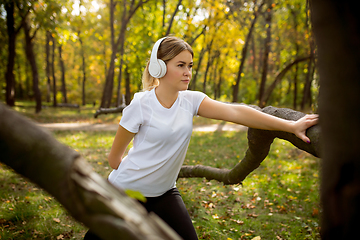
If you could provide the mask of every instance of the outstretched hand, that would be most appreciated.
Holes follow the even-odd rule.
[[[317,124],[318,122],[318,117],[320,117],[316,114],[308,114],[298,120],[294,123],[294,134],[305,142],[310,143],[310,139],[306,136],[306,130],[312,126]]]

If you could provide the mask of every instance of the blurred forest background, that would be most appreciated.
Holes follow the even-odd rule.
[[[79,106],[90,104],[104,108],[120,106],[123,102],[129,103],[134,93],[141,90],[141,76],[155,41],[162,37],[170,34],[184,39],[193,47],[195,55],[192,82],[188,88],[204,92],[214,99],[230,102],[241,102],[263,106],[272,105],[304,111],[313,111],[317,109],[318,79],[316,65],[314,40],[312,32],[307,1],[303,0],[175,0],[43,0],[36,1],[13,0],[3,0],[0,5],[0,100],[13,107],[18,100],[32,101],[36,103],[36,112],[40,112],[43,105],[58,106],[68,105]]]

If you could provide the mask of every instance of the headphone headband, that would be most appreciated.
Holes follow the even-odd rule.
[[[164,37],[160,39],[154,44],[151,54],[149,66],[149,71],[150,75],[156,78],[160,78],[164,76],[166,73],[166,66],[165,62],[160,59],[157,58],[158,49],[162,41],[168,37]]]

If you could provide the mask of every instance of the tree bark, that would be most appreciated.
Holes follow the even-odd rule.
[[[85,56],[84,45],[82,39],[82,37],[80,31],[78,31],[78,35],[81,48],[80,53],[81,51],[82,65],[82,70],[83,74],[82,83],[82,105],[85,106],[86,104],[86,79],[87,81],[86,74],[86,63]]]
[[[65,67],[64,62],[62,58],[62,46],[60,43],[58,48],[59,54],[59,63],[61,71],[61,84],[62,82],[61,90],[63,97],[63,103],[67,104],[68,103],[67,98],[66,84],[65,77]]]
[[[268,68],[268,59],[270,51],[271,34],[271,30],[272,12],[271,7],[269,7],[267,12],[264,14],[266,14],[265,21],[268,26],[267,29],[267,38],[266,36],[264,51],[263,62],[262,67],[263,65],[262,75],[259,90],[259,106],[264,108],[265,104],[265,103],[264,99],[267,76]],[[268,6],[271,6],[272,1],[270,1]]]
[[[131,82],[129,68],[128,65],[125,69],[125,105],[129,105],[131,101],[130,83],[130,80]],[[124,105],[124,100],[123,103]]]
[[[210,43],[207,45],[208,59],[204,75],[203,87],[202,90],[203,93],[206,93],[206,91],[207,77],[210,67],[212,64],[214,58],[213,58],[211,50],[212,50],[212,46],[214,39],[214,35]]]
[[[35,98],[36,103],[36,107],[35,112],[38,113],[40,112],[42,107],[41,98],[41,93],[39,87],[39,80],[38,71],[37,67],[36,60],[33,48],[33,38],[35,37],[36,31],[33,34],[33,36],[30,36],[30,27],[26,19],[23,24],[24,31],[25,35],[25,44],[26,42],[25,49],[26,55],[31,67],[33,82],[33,90]]]
[[[360,58],[360,15],[358,14],[359,2],[350,0],[337,1],[333,0],[310,0],[311,16],[318,52],[318,65],[320,77],[320,86],[319,105],[320,121],[322,132],[322,147],[321,200],[323,208],[321,229],[322,239],[354,239],[359,233],[360,217],[360,153],[359,148],[360,142],[359,138],[360,134]]]
[[[14,2],[12,1],[6,1],[5,5],[6,15],[6,21],[8,37],[8,56],[7,69],[5,74],[6,84],[6,101],[7,105],[11,106],[15,106],[15,78],[14,74],[15,56],[16,52],[15,50],[16,36],[17,34],[15,29],[14,8],[15,10]]]
[[[176,233],[171,229],[155,214],[150,214],[135,200],[130,198],[121,190],[116,188],[92,171],[92,167],[75,151],[55,140],[49,133],[0,103],[0,115],[5,117],[0,118],[0,143],[1,161],[22,175],[28,178],[54,196],[68,211],[74,218],[91,228],[93,232],[105,240],[117,239],[120,235],[122,239],[170,239],[180,239]]]
[[[308,61],[308,67],[307,71],[305,84],[303,92],[303,96],[301,104],[301,109],[304,110],[306,106],[306,105],[311,106],[311,86],[313,79],[313,75],[315,67],[315,58],[314,54],[315,48],[313,40],[310,40],[310,57]]]
[[[50,77],[51,68],[49,59],[50,57],[50,41],[51,37],[50,36],[51,34],[48,30],[46,33],[46,43],[45,47],[46,57],[46,70],[47,84],[46,101],[49,103],[51,100],[51,75]]]
[[[204,177],[208,180],[216,180],[224,183],[225,184],[236,184],[240,183],[253,171],[260,166],[261,162],[265,159],[268,154],[271,145],[274,139],[277,138],[283,139],[288,141],[298,148],[303,150],[317,157],[320,157],[320,144],[319,140],[320,130],[319,126],[313,126],[307,130],[307,135],[311,140],[311,144],[307,144],[293,134],[277,131],[269,131],[249,128],[248,133],[248,148],[244,157],[240,162],[235,165],[233,169],[220,169],[201,165],[191,166],[183,166],[179,174],[179,178],[200,177]],[[288,120],[298,120],[306,114],[289,109],[283,108],[277,108],[269,106],[265,108],[261,109],[262,112]],[[260,110],[257,106],[251,106],[259,110]]]
[[[54,38],[51,34],[50,36],[52,41],[52,52],[51,69],[53,81],[53,106],[56,107],[57,107],[57,101],[56,94],[57,96],[57,91],[55,71],[55,53],[56,43]]]
[[[205,54],[206,50],[206,48],[202,48],[200,53],[199,56],[199,57],[196,70],[195,69],[195,74],[191,81],[189,86],[189,90],[196,90],[196,83],[199,71],[200,71],[201,63]]]
[[[116,5],[116,3],[114,3],[114,0],[110,0],[109,8],[110,12],[110,23],[111,37],[110,35],[112,53],[110,59],[109,69],[107,71],[105,83],[103,91],[101,103],[100,108],[109,108],[111,103],[112,93],[113,89],[115,61],[116,55],[115,37],[114,22],[114,13]]]
[[[94,117],[95,118],[96,118],[100,115],[104,114],[117,113],[122,113],[123,109],[127,106],[126,105],[124,102],[123,104],[115,108],[100,108],[95,112]]]

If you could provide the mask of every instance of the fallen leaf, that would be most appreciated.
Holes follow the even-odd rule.
[[[313,208],[312,217],[313,215],[313,217],[318,215],[319,213],[319,209],[315,208]]]
[[[54,221],[58,223],[60,223],[60,219],[58,218],[53,218],[53,222]]]

